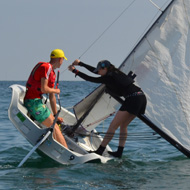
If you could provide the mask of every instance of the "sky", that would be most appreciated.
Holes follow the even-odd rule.
[[[52,0],[0,0],[0,62],[1,66],[0,73],[0,81],[15,81],[22,80],[26,81],[32,69],[38,62],[43,61],[47,62],[50,60],[49,55],[53,49],[63,49],[68,60],[64,62],[60,69],[60,80],[66,81],[77,80],[81,80],[79,77],[75,78],[74,74],[70,72],[67,68],[76,58],[95,67],[100,60],[107,59],[113,64],[118,67],[127,56],[133,48],[154,18],[160,13],[156,7],[148,0]],[[160,7],[165,7],[170,0],[152,0]],[[89,74],[82,67],[78,69]]]

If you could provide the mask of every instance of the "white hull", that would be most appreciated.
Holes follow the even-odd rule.
[[[78,164],[90,162],[95,161],[100,161],[101,163],[105,163],[112,158],[108,155],[107,150],[112,151],[108,145],[102,157],[94,153],[90,153],[86,152],[94,149],[95,151],[100,144],[102,140],[101,136],[94,134],[95,130],[90,134],[92,135],[82,136],[78,135],[75,139],[71,138],[65,135],[64,136],[67,142],[69,149],[67,149],[59,143],[53,139],[52,134],[48,137],[42,145],[40,145],[38,149],[46,155],[59,163],[64,164]],[[34,146],[38,141],[47,131],[47,129],[31,119],[27,114],[28,113],[27,109],[23,105],[23,100],[25,93],[25,87],[20,85],[13,85],[9,87],[12,88],[12,98],[8,112],[9,118],[13,124],[24,137]],[[74,114],[63,108],[62,108],[59,116],[64,118],[65,124],[71,125],[75,124],[76,120]],[[47,102],[47,106],[50,108],[49,102]],[[59,110],[59,106],[57,104],[58,108]]]

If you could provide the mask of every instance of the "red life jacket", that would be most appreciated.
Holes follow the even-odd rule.
[[[48,86],[53,89],[56,77],[56,76],[51,64],[46,62],[39,62],[33,69],[30,75],[26,84],[26,88],[27,88],[25,96],[24,100],[25,99],[29,99],[42,98],[41,85],[41,78],[43,78],[43,77],[48,79]],[[40,72],[42,70],[45,72]]]

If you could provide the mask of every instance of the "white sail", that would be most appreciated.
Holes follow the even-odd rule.
[[[158,19],[148,31],[129,55],[120,66],[120,70],[127,74],[132,70],[137,76],[135,79],[137,85],[141,87],[145,93],[148,101],[145,116],[139,118],[149,125],[163,137],[187,156],[190,157],[190,0],[173,0],[163,12]],[[105,93],[92,110],[82,125],[85,126],[98,120],[115,111],[115,108],[118,102]],[[96,127],[99,122],[89,128],[87,127],[89,131]],[[96,89],[90,96],[96,95]],[[81,101],[80,106],[84,104]],[[79,112],[75,116],[80,115]]]
[[[76,105],[74,107],[74,111],[76,116],[78,120],[87,112],[88,112],[89,108],[94,102],[95,101],[97,101],[95,105],[94,105],[92,109],[82,123],[83,128],[90,132],[91,131],[103,121],[108,117],[115,113],[118,103],[115,99],[114,99],[108,94],[104,93],[104,85],[101,85],[94,91],[84,99]],[[100,93],[100,97],[99,95]]]
[[[190,0],[173,0],[165,11],[130,54],[123,63],[120,68],[122,71],[126,73],[130,70],[137,74],[136,82],[144,91],[147,97],[148,103],[146,111],[146,116],[163,132],[176,142],[174,146],[178,147],[180,144],[180,148],[190,150]],[[190,156],[188,152],[186,156]]]

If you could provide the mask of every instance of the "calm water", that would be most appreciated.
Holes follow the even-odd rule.
[[[181,189],[185,190],[190,188],[190,160],[184,156],[176,149],[161,138],[157,138],[157,135],[153,135],[152,130],[137,119],[128,127],[129,136],[127,141],[122,159],[113,160],[105,164],[94,163],[63,166],[56,163],[46,158],[42,158],[36,153],[32,154],[23,167],[17,169],[17,166],[26,154],[30,151],[32,147],[21,135],[15,128],[9,120],[7,113],[11,97],[11,89],[7,88],[12,84],[24,84],[24,82],[13,82],[0,82],[0,189],[20,190],[24,190],[28,189],[33,190],[45,189],[50,190],[66,189],[81,190],[89,189],[90,190],[113,190],[117,189],[134,190],[151,190],[156,189],[160,190]],[[61,96],[61,105],[70,109],[70,108],[84,97],[96,87],[95,85],[87,82],[60,82],[60,86],[62,90]],[[98,127],[98,131],[105,131],[107,128],[112,118],[109,118],[102,126]],[[116,149],[118,140],[116,135],[110,144],[113,149]]]

